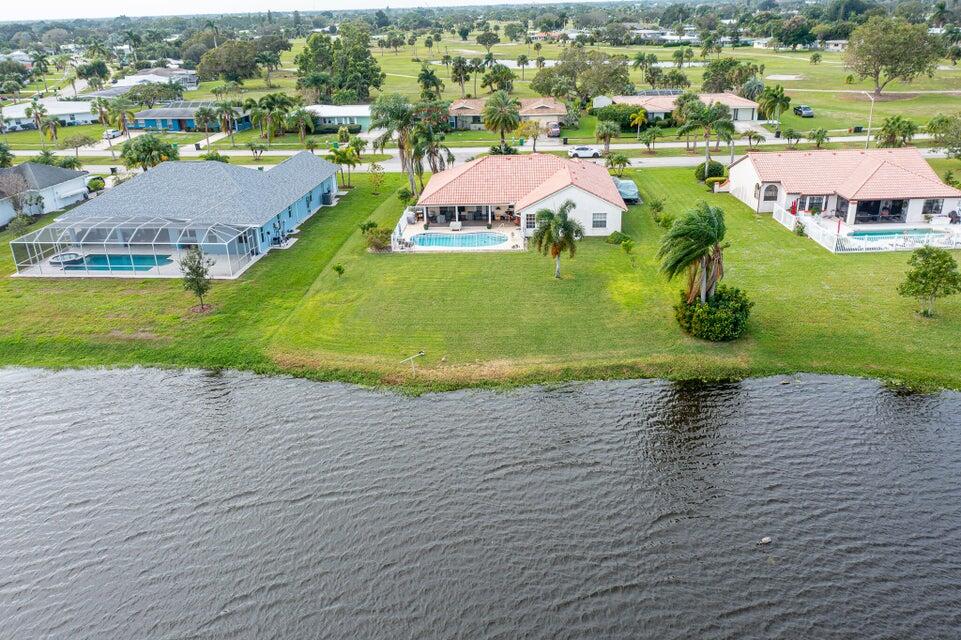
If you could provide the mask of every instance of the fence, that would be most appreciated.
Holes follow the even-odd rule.
[[[392,251],[402,251],[409,250],[409,248],[404,240],[404,234],[409,224],[408,216],[414,214],[413,208],[408,207],[403,211],[397,224],[396,224],[391,236],[391,247]]]

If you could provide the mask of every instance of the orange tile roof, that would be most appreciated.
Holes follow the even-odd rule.
[[[617,104],[625,104],[642,107],[649,111],[658,112],[669,112],[674,109],[674,105],[678,96],[674,95],[656,95],[654,96],[612,96],[612,101]],[[699,95],[700,100],[706,104],[720,103],[732,108],[758,108],[758,103],[731,93],[704,93]]]
[[[540,97],[538,98],[523,98],[519,100],[520,105],[519,112],[522,117],[538,116],[553,116],[564,117],[567,112],[566,106],[556,98],[550,97]],[[481,116],[486,100],[478,98],[462,98],[452,102],[448,112],[452,116]]]
[[[761,181],[782,183],[787,193],[809,195],[837,194],[849,200],[862,200],[961,197],[961,191],[943,183],[918,150],[910,147],[897,149],[797,151],[777,152],[752,152],[737,162],[748,160],[752,163]]]
[[[512,205],[519,211],[569,186],[573,185],[625,210],[626,206],[606,169],[592,162],[562,158],[557,156],[537,153],[511,156],[487,156],[433,175],[417,202],[418,206],[489,205]]]

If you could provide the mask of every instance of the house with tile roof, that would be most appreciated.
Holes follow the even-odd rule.
[[[567,109],[564,103],[553,97],[539,97],[537,98],[525,98],[519,99],[519,111],[521,120],[535,120],[544,125],[554,122],[559,122],[567,115]],[[449,122],[451,127],[456,130],[479,130],[484,129],[482,118],[483,110],[486,100],[475,98],[462,98],[452,102],[449,108]]]
[[[680,94],[667,95],[597,96],[592,102],[592,107],[596,109],[613,104],[624,104],[644,108],[647,113],[648,120],[652,121],[669,117],[674,108],[676,100]],[[732,93],[703,93],[698,95],[702,102],[708,105],[716,103],[724,104],[730,108],[732,120],[736,122],[752,122],[760,119],[758,103]]]
[[[59,210],[88,198],[87,182],[88,172],[72,170],[45,164],[27,162],[8,168],[0,168],[0,227],[4,226],[12,220],[16,214],[13,198],[18,196],[23,200],[28,200],[22,208],[23,214],[36,215]],[[17,189],[15,194],[7,191]]]
[[[536,227],[536,212],[545,208],[556,209],[568,199],[576,204],[571,216],[583,226],[586,236],[605,236],[621,229],[621,215],[627,208],[607,170],[594,162],[569,159],[547,154],[536,154],[487,156],[433,175],[414,207],[415,222],[448,225],[506,226],[519,228],[524,236],[530,236]]]
[[[757,212],[817,213],[822,218],[833,218],[844,229],[920,227],[933,222],[949,223],[957,218],[961,197],[961,191],[942,182],[916,147],[894,149],[751,152],[730,165],[728,182],[723,187]]]
[[[213,277],[234,278],[271,249],[290,245],[300,225],[324,206],[335,205],[337,165],[305,151],[293,156],[266,172],[220,162],[165,162],[107,191],[56,219],[53,223],[11,242],[19,274],[33,276],[97,276],[180,277],[177,261],[185,250],[197,247],[214,260]],[[75,263],[64,262],[67,254]]]

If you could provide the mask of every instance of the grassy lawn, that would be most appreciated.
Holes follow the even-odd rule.
[[[215,313],[198,317],[186,310],[193,303],[177,281],[99,280],[32,280],[0,277],[0,363],[55,366],[140,364],[182,366],[234,367],[371,383],[403,383],[432,388],[599,377],[659,376],[709,378],[805,371],[876,376],[961,389],[961,344],[961,296],[941,303],[937,320],[923,320],[914,315],[915,302],[897,296],[895,289],[906,267],[907,253],[834,256],[810,240],[792,235],[767,216],[756,216],[728,194],[712,194],[693,182],[690,169],[651,169],[632,172],[646,199],[663,196],[670,211],[681,212],[703,198],[724,208],[728,215],[727,282],[744,288],[756,303],[748,337],[731,344],[708,344],[686,337],[677,327],[670,309],[681,283],[667,283],[658,272],[654,255],[661,232],[643,205],[625,214],[625,231],[637,240],[635,268],[619,248],[595,238],[581,242],[576,258],[563,258],[563,279],[553,280],[550,259],[531,252],[493,254],[377,255],[368,254],[356,225],[369,218],[391,227],[401,208],[394,196],[370,194],[366,175],[354,175],[355,189],[340,204],[305,224],[300,241],[287,251],[273,252],[237,281],[214,284]],[[400,360],[420,349],[426,352],[415,381]],[[0,254],[0,273],[13,272],[9,254]],[[390,191],[403,184],[400,175],[388,175]],[[339,278],[330,267],[341,263],[347,271]]]
[[[256,127],[235,133],[233,143],[229,137],[213,142],[212,147],[219,149],[243,148],[250,142],[255,142],[266,144],[266,138],[261,138],[259,128]],[[287,149],[303,149],[304,147],[296,133],[289,133],[284,135],[272,137],[270,148]],[[309,134],[307,138],[316,142],[319,146],[324,147],[338,140],[337,134]]]
[[[2,139],[8,143],[11,149],[39,149],[44,148],[57,149],[57,143],[50,140],[46,135],[34,130],[26,131],[6,132]],[[58,140],[62,141],[67,138],[77,135],[85,135],[100,141],[105,128],[97,123],[89,125],[63,126],[58,129]]]

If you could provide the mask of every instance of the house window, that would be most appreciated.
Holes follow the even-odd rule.
[[[536,226],[536,214],[527,213],[529,214],[525,214],[525,227],[528,229],[534,229]]]
[[[821,212],[824,208],[824,196],[801,196],[798,200],[798,210],[803,211]]]
[[[924,201],[922,211],[922,215],[930,215],[934,216],[942,214],[943,204],[943,199],[929,199]]]
[[[602,229],[607,227],[607,214],[596,212],[592,214],[592,228],[598,229]]]
[[[763,201],[768,202],[772,202],[777,200],[778,193],[778,189],[777,185],[772,185],[765,186],[763,196]]]

